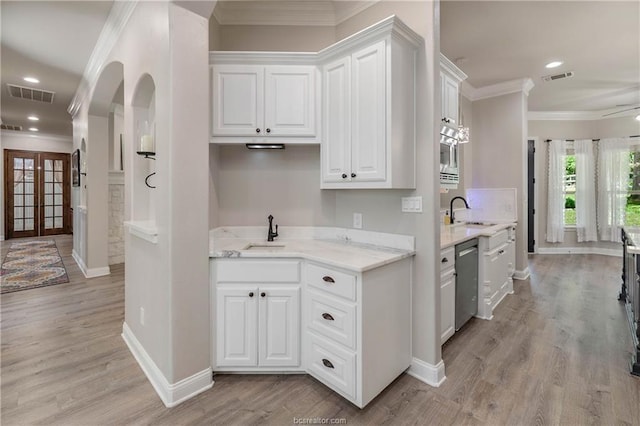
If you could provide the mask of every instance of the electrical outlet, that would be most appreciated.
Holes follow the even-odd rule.
[[[353,227],[356,229],[362,229],[362,214],[360,213],[354,213],[353,216]]]
[[[145,312],[143,307],[140,307],[140,324],[144,326],[145,324]]]

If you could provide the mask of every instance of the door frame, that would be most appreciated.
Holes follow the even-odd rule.
[[[70,154],[62,152],[35,151],[20,149],[12,149],[6,148],[3,150],[4,162],[4,204],[5,208],[4,215],[4,229],[5,239],[17,238],[24,237],[19,235],[15,236],[15,231],[10,232],[10,222],[9,218],[13,219],[13,201],[9,199],[10,188],[8,176],[9,172],[13,173],[13,164],[9,162],[10,155],[20,154],[31,157],[35,156],[34,173],[34,191],[37,195],[34,205],[34,229],[38,236],[54,235],[59,234],[67,234],[71,232],[71,225],[69,215],[71,207],[70,164]],[[51,232],[44,229],[44,209],[43,198],[44,188],[43,171],[41,167],[41,155],[43,154],[60,157],[64,161],[63,196],[63,226],[62,231]]]

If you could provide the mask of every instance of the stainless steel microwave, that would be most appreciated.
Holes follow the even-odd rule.
[[[459,182],[459,166],[458,162],[459,158],[458,128],[442,121],[440,132],[440,183],[457,185]]]

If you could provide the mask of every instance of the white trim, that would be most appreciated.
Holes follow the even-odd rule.
[[[154,244],[157,244],[158,240],[158,230],[155,221],[125,221],[124,224],[130,234]]]
[[[469,100],[474,101],[505,95],[513,93],[522,92],[528,96],[529,92],[534,86],[533,80],[529,78],[521,78],[502,82],[491,85],[478,88],[475,88],[465,81],[461,83],[460,90],[463,95]]]
[[[251,51],[209,51],[209,64],[251,64],[255,65],[286,64],[296,64],[317,65],[317,53],[313,52],[273,52]]]
[[[593,247],[540,247],[538,250],[538,254],[594,254],[610,256],[622,257],[622,248],[618,249],[612,249]]]
[[[169,408],[173,407],[211,388],[214,383],[212,379],[212,369],[209,367],[191,376],[172,384],[169,383],[162,372],[148,354],[125,322],[123,325],[123,331],[121,335],[127,346],[145,374],[165,406]]]
[[[82,259],[74,249],[72,251],[72,257],[75,261],[78,266],[85,277],[86,278],[93,278],[108,275],[110,275],[110,267],[108,266],[105,267],[88,269],[86,265]]]
[[[19,131],[9,130],[1,130],[0,135],[3,137],[9,136],[24,137],[32,138],[37,139],[43,139],[49,141],[53,140],[58,141],[72,143],[73,141],[72,136],[67,136],[59,135],[37,132]]]
[[[83,73],[83,77],[67,110],[72,117],[75,117],[81,106],[89,96],[91,88],[94,87],[109,55],[119,38],[138,3],[138,0],[131,0],[129,1],[114,1],[113,5],[96,43]]]
[[[620,107],[618,108],[595,111],[529,111],[527,117],[529,121],[538,121],[551,120],[570,121],[574,120],[578,121],[583,120],[603,120],[621,117],[634,116],[638,114],[638,110],[632,110],[605,117],[603,115],[614,113],[624,108]]]
[[[459,83],[468,78],[468,76],[451,61],[447,58],[444,54],[440,53],[440,65],[445,71],[448,74],[455,79]]]
[[[518,280],[524,280],[528,279],[530,275],[530,271],[528,266],[523,270],[515,270],[513,275],[513,279]]]
[[[409,368],[405,372],[409,375],[433,387],[438,387],[443,384],[446,379],[445,372],[445,366],[442,360],[436,365],[431,364],[414,357]]]

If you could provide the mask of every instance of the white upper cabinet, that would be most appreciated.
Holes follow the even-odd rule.
[[[228,55],[221,52],[213,52],[211,56],[212,100],[212,143],[267,143],[271,142],[288,143],[316,143],[317,113],[319,98],[317,94],[317,67],[313,65],[270,65],[258,64],[254,62],[269,61],[268,54],[248,53],[236,53],[231,57],[240,63],[229,63]],[[216,63],[217,59],[225,63]]]
[[[441,120],[446,123],[455,126],[459,126],[459,84],[468,77],[447,58],[442,54],[440,55],[441,85]]]
[[[321,187],[328,189],[355,188],[415,188],[415,76],[417,48],[422,42],[421,38],[395,17],[391,17],[320,52],[322,67],[323,134],[321,147],[322,175]]]

